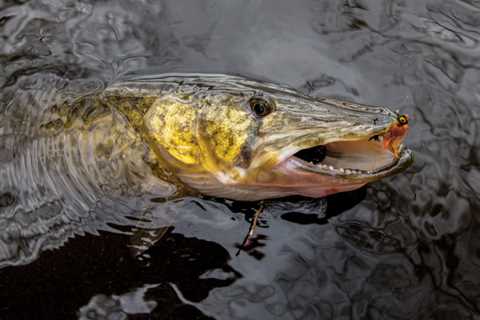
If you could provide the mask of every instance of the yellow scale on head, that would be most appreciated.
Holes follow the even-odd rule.
[[[156,100],[145,116],[145,124],[148,130],[156,142],[161,146],[174,158],[188,165],[198,164],[198,147],[194,133],[194,129],[197,113],[196,108],[188,104],[181,103],[170,98]]]
[[[156,101],[145,117],[145,124],[155,141],[177,160],[188,165],[201,165],[205,170],[212,171],[227,170],[233,167],[235,162],[248,138],[251,128],[255,121],[246,110],[239,106],[224,103],[214,104],[205,104],[201,106],[197,106],[167,97]]]
[[[205,126],[206,133],[209,138],[209,143],[213,149],[215,157],[225,162],[233,162],[240,153],[244,144],[248,137],[250,127],[253,121],[247,112],[234,106],[226,105],[219,105],[217,106],[209,106],[204,114]]]

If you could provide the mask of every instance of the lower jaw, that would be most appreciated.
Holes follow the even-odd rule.
[[[352,191],[360,188],[369,183],[380,179],[386,176],[392,175],[404,170],[412,163],[413,159],[412,154],[410,150],[406,150],[400,159],[388,169],[374,174],[370,176],[365,176],[347,177],[324,174],[317,172],[304,170],[297,162],[288,160],[283,162],[275,168],[276,175],[280,178],[274,186],[270,185],[269,188],[276,188],[283,191],[287,195],[298,195],[316,198],[323,197],[337,193]],[[263,185],[267,186],[268,182]]]
[[[275,168],[275,176],[277,176],[277,181],[273,183],[271,181],[259,184],[271,189],[278,189],[279,192],[283,192],[287,195],[298,195],[315,198],[322,197],[337,193],[350,191],[363,187],[368,181],[368,179],[351,179],[316,173],[312,172],[304,171],[297,167],[293,162],[286,161]]]

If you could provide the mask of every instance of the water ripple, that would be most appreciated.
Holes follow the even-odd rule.
[[[103,313],[119,316],[238,319],[473,319],[480,314],[479,182],[480,176],[480,72],[479,50],[480,3],[476,0],[439,1],[307,0],[232,3],[218,0],[183,3],[176,1],[54,1],[32,0],[0,3],[0,231],[0,297],[3,318],[74,318]],[[89,130],[64,129],[61,117],[48,116],[51,107],[103,89],[106,81],[140,69],[156,72],[221,72],[248,75],[296,87],[313,96],[337,96],[363,103],[397,107],[412,118],[407,144],[415,150],[415,163],[406,173],[380,181],[358,192],[318,201],[291,199],[267,203],[251,247],[235,256],[257,205],[192,197],[163,204],[159,195],[175,192],[141,169],[137,178],[125,174],[126,165],[144,169],[143,149],[120,117],[106,113],[117,125]],[[112,138],[111,142],[94,149],[95,133]],[[114,147],[131,143],[136,146],[134,156]],[[65,114],[76,115],[72,107]]]

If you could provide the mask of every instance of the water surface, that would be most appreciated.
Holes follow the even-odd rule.
[[[130,72],[208,72],[238,74],[291,86],[313,96],[331,96],[368,104],[385,105],[411,115],[411,131],[406,143],[415,151],[415,163],[407,172],[372,184],[361,190],[328,198],[326,212],[323,200],[289,199],[272,203],[263,216],[250,250],[235,256],[258,204],[191,198],[175,207],[173,230],[141,255],[132,254],[132,241],[142,235],[158,232],[158,226],[167,224],[155,218],[156,204],[150,196],[130,204],[120,198],[86,211],[85,215],[69,215],[61,202],[87,203],[89,198],[75,198],[79,189],[69,190],[67,186],[85,186],[82,180],[65,181],[62,200],[47,192],[21,193],[37,181],[18,178],[36,170],[34,147],[27,161],[17,161],[7,176],[18,184],[0,189],[0,319],[414,319],[472,319],[480,317],[480,233],[479,209],[480,173],[478,128],[480,87],[480,2],[474,0],[432,1],[349,1],[279,0],[213,1],[75,1],[41,0],[35,1],[0,1],[0,125],[9,116],[25,134],[25,146],[30,143],[27,124],[51,97],[48,87],[83,94],[99,88]],[[0,165],[5,166],[15,159],[11,137],[0,131]],[[134,223],[131,217],[148,207],[151,219]],[[20,109],[11,107],[20,92],[27,103]],[[29,206],[14,206],[20,196]]]

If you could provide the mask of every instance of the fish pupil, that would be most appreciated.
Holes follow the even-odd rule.
[[[254,105],[254,112],[258,115],[262,115],[264,114],[266,109],[264,105],[259,103],[258,103]]]

